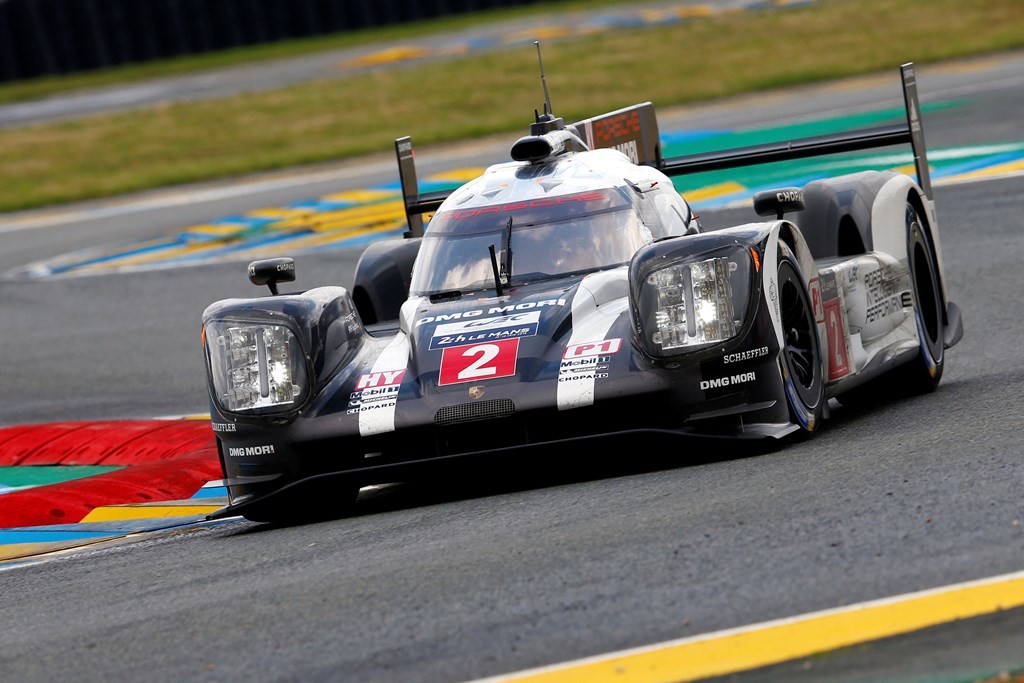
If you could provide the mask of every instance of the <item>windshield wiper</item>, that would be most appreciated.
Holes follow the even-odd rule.
[[[510,215],[502,234],[502,239],[504,246],[500,268],[496,255],[495,247],[493,244],[488,246],[491,263],[495,281],[495,286],[498,296],[503,296],[506,287],[508,287],[511,281],[512,253],[511,246],[512,218]]]

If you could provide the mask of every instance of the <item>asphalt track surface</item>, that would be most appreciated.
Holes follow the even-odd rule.
[[[291,528],[235,522],[57,558],[0,572],[0,660],[5,680],[418,681],[454,683],[1023,569],[1024,506],[1021,502],[1020,293],[1024,287],[1019,214],[1024,179],[1017,177],[945,186],[935,192],[950,293],[965,313],[965,338],[949,354],[943,383],[934,395],[853,410],[840,406],[815,438],[762,452],[673,446],[612,444],[611,452],[630,452],[628,465],[592,452],[498,462],[491,469],[370,491],[349,518]],[[199,313],[213,299],[253,294],[242,263],[105,276],[34,281],[0,280],[5,379],[0,412],[10,422],[191,413],[205,410],[199,331]],[[965,681],[1024,666],[1024,613],[1012,610],[731,677],[727,680]],[[77,246],[165,230],[241,207],[320,193],[309,185],[268,193],[138,212],[113,205],[78,209],[78,219],[39,214],[0,235],[0,271]],[[1021,89],[992,86],[972,69],[974,105],[926,119],[929,146],[1024,139]],[[357,251],[304,258],[296,288],[349,280]],[[748,208],[704,214],[709,228],[753,219]],[[761,100],[757,115],[800,116],[781,96]],[[947,81],[921,73],[922,96],[942,89]],[[681,112],[678,117],[723,116],[721,110]],[[849,86],[832,92],[828,103],[839,107]],[[853,89],[853,100],[867,101],[874,91]],[[730,109],[736,119],[756,113],[749,107]]]

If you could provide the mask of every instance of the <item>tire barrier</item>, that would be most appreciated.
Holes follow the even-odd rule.
[[[0,0],[0,82],[92,70],[106,67],[332,33],[353,31],[500,7],[533,4],[537,0]]]

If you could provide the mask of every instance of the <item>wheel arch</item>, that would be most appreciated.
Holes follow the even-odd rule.
[[[402,305],[408,297],[412,268],[419,250],[420,238],[408,238],[399,240],[385,240],[371,243],[363,252],[356,266],[352,291],[352,298],[362,321],[366,324],[397,320]]]

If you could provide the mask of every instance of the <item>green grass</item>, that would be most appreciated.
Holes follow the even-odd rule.
[[[560,13],[584,9],[591,10],[623,4],[622,0],[548,0],[542,3],[439,18],[410,24],[375,28],[236,48],[217,52],[182,56],[150,62],[130,64],[67,75],[47,76],[13,82],[0,83],[0,105],[38,99],[53,95],[141,81],[154,78],[184,75],[208,70],[277,59],[282,59],[376,43],[406,40],[426,34],[465,29],[484,23],[493,23],[551,13],[554,5]]]
[[[0,131],[0,212],[308,164],[327,163],[363,154],[390,152],[395,138],[409,133],[418,147],[506,131],[524,131],[542,100],[534,49],[517,47],[460,60],[401,67],[324,83],[306,84],[269,92],[244,94],[216,101],[176,104],[49,125]],[[921,64],[1024,46],[1024,23],[1019,0],[821,0],[811,5],[734,14],[720,14],[664,26],[596,34],[585,38],[544,42],[544,61],[548,85],[557,114],[570,121],[649,99],[660,108],[752,91],[897,68],[909,60]]]

